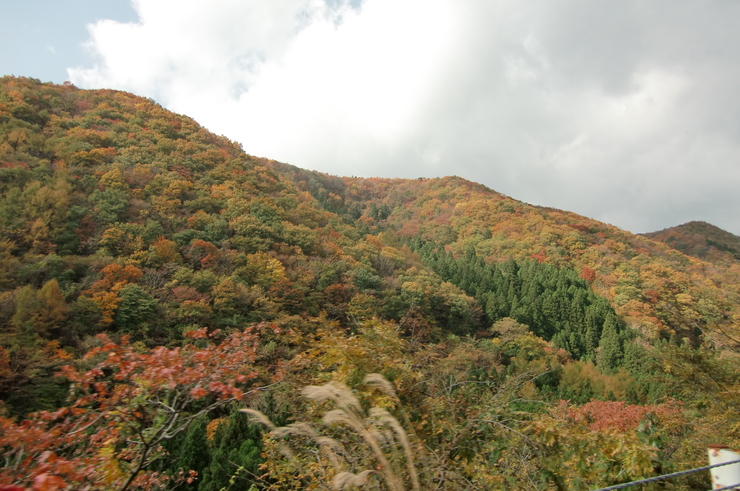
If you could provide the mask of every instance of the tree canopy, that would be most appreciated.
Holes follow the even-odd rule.
[[[684,227],[682,236],[654,241],[566,211],[532,206],[458,177],[427,179],[369,179],[332,176],[249,155],[238,145],[144,98],[111,90],[88,91],[5,76],[0,79],[0,447],[4,461],[0,479],[19,490],[188,488],[321,489],[361,482],[373,489],[432,483],[436,489],[588,489],[703,463],[706,443],[739,444],[740,263],[734,255],[733,237],[706,227]],[[339,400],[301,398],[305,385],[349,393],[360,405],[337,426],[318,424]],[[261,412],[279,428],[304,428],[285,442],[237,410],[246,406]],[[678,482],[676,489],[706,489],[706,478],[697,476]],[[330,453],[324,436],[348,451]],[[282,453],[302,444],[289,460]],[[382,464],[395,465],[395,478]]]

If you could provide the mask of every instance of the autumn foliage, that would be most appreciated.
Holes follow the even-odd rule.
[[[146,98],[109,90],[87,91],[12,76],[0,81],[0,451],[3,455],[0,484],[37,490],[167,488],[207,491],[226,489],[309,489],[330,483],[331,468],[360,468],[347,461],[337,467],[309,445],[299,453],[305,474],[280,456],[280,442],[269,439],[237,409],[248,403],[283,427],[302,420],[315,426],[326,407],[299,398],[301,387],[343,384],[368,408],[387,410],[405,428],[423,460],[418,474],[436,489],[593,489],[635,478],[705,464],[705,443],[739,445],[740,239],[707,224],[693,223],[644,237],[566,211],[529,205],[459,177],[400,179],[337,177],[245,154],[239,144],[210,133],[188,117],[171,113]],[[382,374],[395,388],[395,397],[369,390],[362,382],[371,373]],[[336,427],[325,430],[354,449],[349,455],[370,456],[361,442]],[[676,483],[676,489],[709,489],[704,475]]]
[[[594,431],[601,431],[609,429],[621,431],[635,430],[644,418],[651,417],[662,420],[681,417],[681,405],[675,402],[671,402],[655,405],[638,405],[628,404],[623,401],[605,401],[593,400],[581,406],[568,408],[568,415],[574,422],[584,424]]]
[[[144,489],[155,488],[172,479],[192,478],[193,476],[172,476],[147,470],[163,453],[162,443],[185,429],[194,418],[230,401],[243,401],[245,394],[254,393],[259,382],[266,379],[255,368],[257,337],[252,330],[230,334],[218,342],[203,329],[187,334],[191,341],[179,348],[170,349],[162,347],[142,352],[124,339],[118,344],[101,335],[102,345],[91,350],[85,358],[94,363],[94,368],[83,371],[64,365],[61,374],[69,381],[73,404],[56,410],[35,413],[19,423],[7,418],[1,420],[0,445],[6,465],[0,472],[0,479],[40,491],[50,491],[72,487],[76,489],[126,489],[131,486]]]

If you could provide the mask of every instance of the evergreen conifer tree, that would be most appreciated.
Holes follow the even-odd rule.
[[[202,491],[216,491],[229,486],[230,479],[238,473],[239,477],[247,480],[247,484],[252,481],[251,476],[256,475],[258,471],[258,466],[262,463],[261,452],[261,433],[259,427],[250,423],[244,413],[235,411],[228,419],[220,424],[214,436],[210,464],[204,469],[202,481],[198,489]],[[242,488],[248,489],[247,485]]]
[[[601,371],[607,373],[615,371],[621,364],[623,351],[618,330],[619,326],[619,319],[614,315],[608,315],[605,321],[600,341],[598,353],[596,359],[597,365]]]

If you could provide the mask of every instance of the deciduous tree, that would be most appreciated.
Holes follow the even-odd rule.
[[[124,339],[117,343],[101,335],[102,345],[90,351],[86,356],[95,366],[85,372],[66,365],[62,373],[71,383],[70,393],[76,398],[72,404],[55,411],[35,413],[19,422],[0,417],[0,448],[5,464],[0,473],[0,481],[45,491],[69,488],[115,489],[124,491],[133,485],[146,489],[158,486],[174,477],[147,471],[148,467],[163,454],[162,442],[187,428],[195,418],[231,401],[240,401],[249,393],[257,390],[256,384],[270,380],[255,368],[257,336],[252,329],[234,333],[217,342],[202,329],[188,333],[190,340],[183,347],[170,349],[163,347],[141,352]]]

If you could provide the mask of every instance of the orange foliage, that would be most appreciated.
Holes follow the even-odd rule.
[[[589,283],[591,283],[595,280],[596,276],[596,271],[593,269],[586,266],[584,266],[581,272],[580,277]]]
[[[47,342],[43,349],[49,358],[55,360],[72,360],[74,357],[64,349],[60,347],[60,342],[57,340],[53,340],[48,342]]]
[[[119,345],[100,335],[103,345],[90,351],[85,358],[98,361],[91,370],[81,372],[70,366],[63,367],[63,374],[71,383],[71,393],[79,397],[72,405],[55,411],[33,413],[20,423],[0,416],[0,448],[4,461],[14,463],[0,469],[0,482],[12,483],[41,491],[63,489],[159,489],[170,477],[146,470],[146,466],[162,453],[161,442],[181,430],[195,417],[228,402],[242,400],[245,394],[243,388],[253,384],[258,375],[253,366],[257,337],[250,329],[232,334],[217,344],[211,343],[199,348],[192,344],[172,349],[162,347],[143,353],[134,350],[124,339]],[[190,337],[203,339],[208,337],[204,330],[191,332]],[[207,396],[212,398],[210,403],[200,407],[193,404]],[[170,406],[161,404],[161,400],[169,401]]]
[[[151,247],[153,255],[156,257],[156,262],[160,264],[178,262],[180,258],[178,248],[176,243],[160,235]]]
[[[547,258],[547,256],[544,247],[542,247],[539,253],[533,254],[529,257],[538,261],[538,263],[544,263]]]
[[[103,279],[93,284],[92,288],[109,288],[118,283],[135,283],[142,276],[142,271],[138,268],[132,265],[128,265],[122,266],[117,263],[111,263],[103,268],[100,272],[103,276]]]
[[[682,405],[678,402],[674,401],[656,405],[633,405],[620,401],[605,401],[594,400],[580,407],[568,408],[568,416],[576,422],[586,424],[594,431],[600,431],[614,429],[621,431],[634,430],[646,416],[652,416],[661,420],[676,420],[681,418]],[[564,400],[560,404],[567,404]]]
[[[100,272],[104,277],[97,281],[84,293],[90,295],[97,305],[101,312],[101,321],[104,326],[112,323],[121,300],[117,293],[127,284],[134,283],[142,276],[142,271],[138,268],[132,265],[128,265],[122,266],[117,263],[111,263],[103,268]]]

